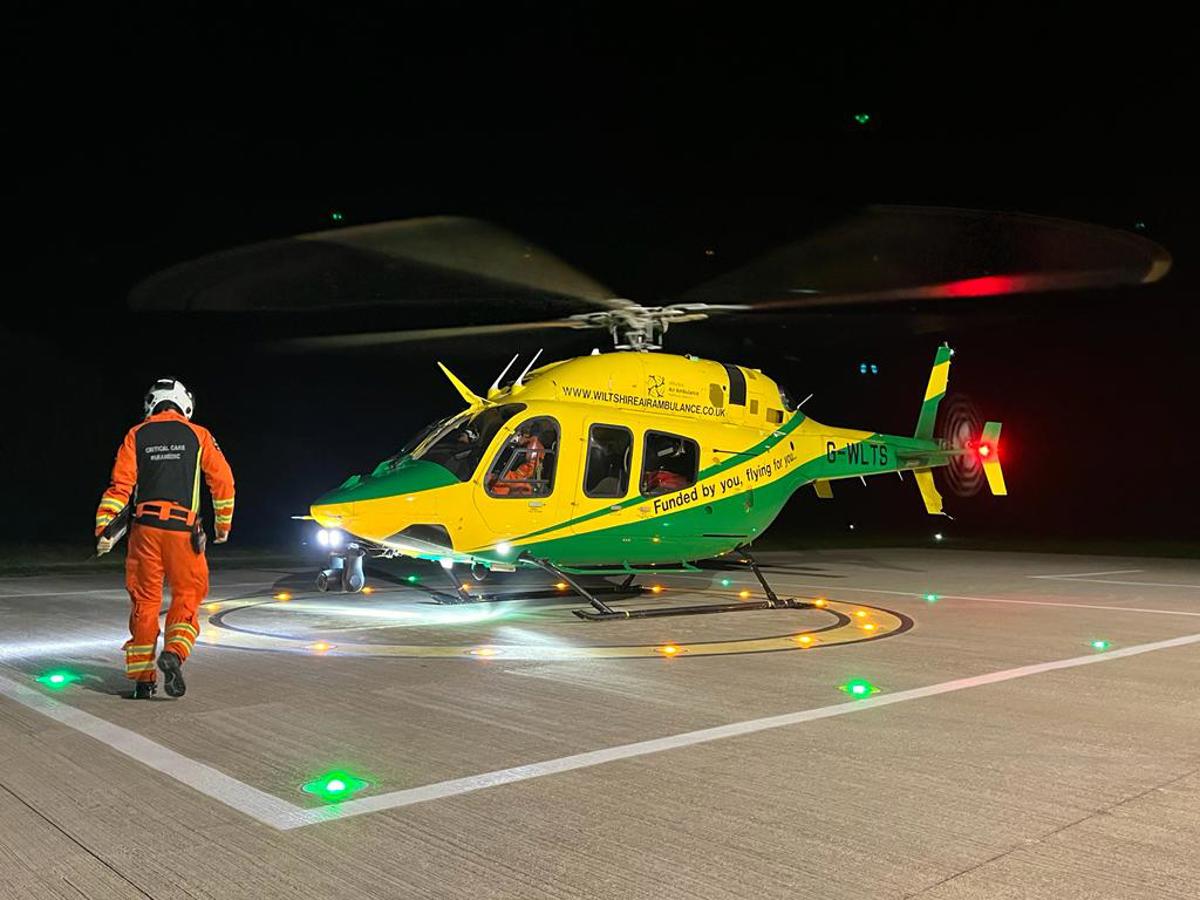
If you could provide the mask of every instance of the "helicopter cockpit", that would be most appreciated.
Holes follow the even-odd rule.
[[[495,497],[546,497],[552,492],[558,451],[558,425],[551,417],[536,417],[521,423],[500,450],[485,480],[487,492]]]
[[[449,471],[460,481],[467,481],[475,471],[485,451],[501,427],[510,419],[525,408],[525,404],[515,403],[492,407],[473,413],[468,411],[439,421],[425,428],[406,444],[399,453],[380,464],[373,474],[385,474],[396,469],[405,459],[421,460],[438,464]]]

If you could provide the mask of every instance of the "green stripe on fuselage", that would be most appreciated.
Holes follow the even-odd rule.
[[[627,522],[589,532],[524,543],[524,541],[614,512],[608,508],[519,538],[522,551],[566,565],[640,565],[658,562],[703,559],[723,554],[758,537],[772,523],[794,491],[816,479],[834,479],[873,475],[908,468],[898,452],[935,451],[935,443],[874,433],[863,440],[846,445],[846,452],[822,453],[781,478],[762,484],[751,484],[736,493],[640,521]],[[723,463],[704,472],[703,478],[731,468],[731,464]],[[755,458],[741,453],[734,464],[754,465]],[[784,433],[757,445],[769,451]],[[621,504],[621,508],[652,499],[641,496]],[[887,450],[866,451],[871,445]]]

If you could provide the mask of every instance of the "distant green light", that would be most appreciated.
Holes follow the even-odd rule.
[[[926,593],[923,597],[924,600],[929,603],[935,603],[941,599],[940,595],[933,593]]]
[[[846,683],[839,686],[839,689],[856,698],[863,698],[875,693],[879,692],[880,689],[867,680],[859,678],[860,679],[852,679]]]
[[[732,583],[731,579],[727,578],[722,578],[719,583],[724,587],[729,587]]]
[[[1097,639],[1090,642],[1092,649],[1099,651],[1104,651],[1110,648],[1111,644],[1109,641],[1101,639]]]
[[[339,222],[343,221],[344,217],[342,213],[338,211],[331,212],[331,217],[332,221]]]
[[[66,670],[56,670],[44,673],[34,680],[54,690],[59,690],[64,688],[73,682],[80,680],[80,675]]]
[[[325,774],[301,786],[303,791],[329,801],[336,801],[344,799],[370,785],[367,781],[341,771],[333,771]]]
[[[860,125],[867,125],[872,117],[866,113],[858,113],[853,116],[855,122]]]
[[[419,582],[419,576],[414,574],[406,577],[406,581],[411,584],[415,584]]]

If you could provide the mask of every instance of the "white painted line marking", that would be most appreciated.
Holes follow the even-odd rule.
[[[1097,610],[1200,617],[1200,611],[1183,611],[1146,608],[1064,602],[1024,600],[1005,598],[989,598],[973,596],[946,594],[938,594],[939,598],[994,603],[1057,607],[1077,609],[1093,609]],[[915,600],[922,600],[922,595],[918,592],[863,588],[839,585],[823,587],[830,593],[845,591],[851,591],[904,597]],[[809,584],[809,588],[818,587]]]
[[[1098,579],[1074,577],[1058,579],[1069,582],[1089,583],[1163,588],[1184,588],[1196,590],[1200,590],[1200,584],[1169,583]],[[1029,576],[1034,577],[1050,578],[1052,576]]]
[[[1121,574],[1128,574],[1145,571],[1144,569],[1126,569],[1124,570],[1112,570],[1093,572],[1041,575],[1035,575],[1027,576],[1032,578],[1055,579],[1062,579],[1081,578],[1095,576]]]
[[[1098,653],[1019,667],[823,707],[735,723],[568,756],[314,808],[302,808],[243,783],[208,766],[181,755],[135,733],[53,699],[40,692],[0,676],[0,694],[106,744],[112,748],[278,830],[287,830],[469,793],[483,789],[608,763],[853,713],[1068,668],[1111,661],[1154,651],[1200,643],[1200,634],[1195,634]]]
[[[277,828],[297,809],[294,805],[243,783],[211,767],[184,756],[134,732],[106,721],[48,696],[41,692],[0,675],[0,694],[105,744],[113,749],[259,821]]]
[[[622,760],[847,714],[863,712],[899,703],[1063,669],[1109,661],[1159,650],[1200,643],[1200,633],[1099,653],[1025,666],[837,704],[830,706],[746,721],[593,751],[541,762],[364,798],[322,808],[306,810],[303,824],[313,824],[472,792],[477,790]]]
[[[64,597],[111,593],[119,594],[122,598],[128,596],[126,589],[122,586],[117,587],[93,589],[10,594],[0,593],[0,600],[51,597]],[[234,588],[247,587],[259,587],[266,591],[273,590],[273,586],[267,582],[258,581],[252,582],[225,584],[210,584],[210,591],[222,591]],[[209,599],[228,599],[226,598],[213,598],[210,593]],[[123,573],[119,576],[123,579]]]

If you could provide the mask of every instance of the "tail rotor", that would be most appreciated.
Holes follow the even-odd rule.
[[[944,448],[955,450],[973,450],[979,446],[984,426],[982,415],[971,399],[964,394],[956,393],[947,397],[943,405],[938,437]],[[977,495],[982,489],[985,479],[983,462],[978,452],[969,452],[954,455],[942,469],[948,489],[957,497],[969,497]]]

